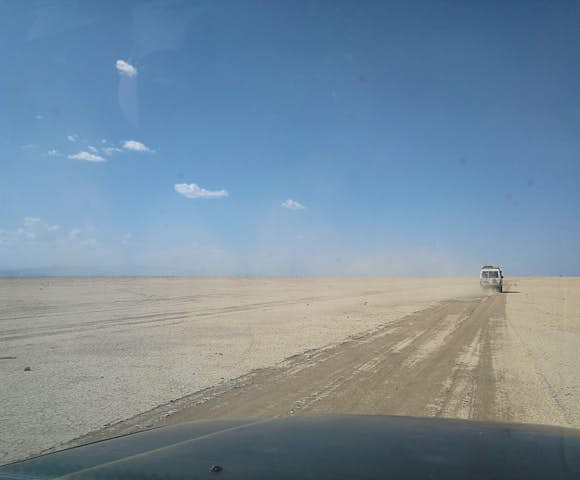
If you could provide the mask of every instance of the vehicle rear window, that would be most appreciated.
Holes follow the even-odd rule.
[[[483,271],[482,274],[482,278],[498,278],[499,276],[499,275],[498,271]]]

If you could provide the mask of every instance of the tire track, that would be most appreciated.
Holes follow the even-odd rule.
[[[185,397],[78,440],[76,444],[151,427],[198,419],[272,417],[302,414],[340,413],[387,414],[492,419],[501,419],[502,413],[495,410],[495,378],[493,370],[493,344],[496,322],[503,319],[505,303],[502,294],[446,301],[335,345],[293,356],[274,367],[263,369]]]

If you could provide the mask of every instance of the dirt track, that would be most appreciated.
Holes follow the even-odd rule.
[[[82,439],[79,443],[139,429],[197,419],[267,417],[307,414],[346,413],[433,416],[489,420],[514,420],[510,405],[496,401],[498,376],[493,366],[494,346],[499,342],[497,336],[505,322],[505,303],[508,294],[496,294],[449,300],[427,309],[404,317],[366,334],[354,337],[338,345],[293,356],[276,367],[256,371],[223,385],[204,390]]]
[[[444,416],[485,419],[503,417],[494,404],[494,380],[491,362],[492,323],[503,316],[504,296],[491,296],[483,299],[453,300],[402,319],[361,338],[353,339],[336,347],[293,357],[278,368],[264,370],[234,384],[231,389],[204,402],[204,398],[212,397],[211,392],[204,392],[200,405],[193,405],[165,420],[175,422],[193,418],[272,416],[312,413],[348,412],[352,413]]]

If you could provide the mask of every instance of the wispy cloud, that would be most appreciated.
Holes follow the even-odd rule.
[[[34,118],[37,120],[43,120],[44,118],[44,116],[40,114],[36,114]]]
[[[32,217],[28,216],[23,218],[21,226],[12,230],[0,230],[0,244],[13,245],[22,243],[43,242],[56,238],[54,237],[60,229],[59,225],[48,223],[37,217]]]
[[[306,207],[302,204],[292,199],[288,199],[282,203],[281,207],[292,210],[304,210]]]
[[[188,198],[193,199],[199,198],[210,199],[216,199],[228,197],[229,193],[225,190],[208,190],[197,185],[193,183],[189,184],[183,183],[178,184],[174,184],[174,188],[176,192]]]
[[[124,234],[121,240],[121,244],[124,245],[130,244],[129,243],[132,238],[132,234],[128,232]]]
[[[122,152],[122,149],[115,147],[105,147],[100,150],[105,154],[105,155],[110,156],[114,154],[115,153]]]
[[[97,240],[94,238],[89,238],[79,241],[80,245],[93,248],[97,246]]]
[[[74,134],[70,134],[66,137],[68,141],[72,143],[76,143],[79,139],[78,135]]]
[[[100,151],[97,148],[91,145],[90,145],[86,148],[89,150],[94,153],[98,153]]]
[[[63,156],[62,155],[58,150],[53,148],[54,149],[47,150],[49,151],[45,154],[48,156],[53,157]]]
[[[26,226],[33,225],[40,223],[40,218],[36,217],[30,217],[28,217],[30,216],[24,217],[23,222]]]
[[[106,139],[101,139],[100,144],[101,142],[100,151],[103,153],[108,156],[110,156],[116,153],[124,151],[120,148],[111,143]]]
[[[138,152],[144,152],[151,153],[154,151],[148,147],[144,144],[140,142],[133,140],[128,140],[123,143],[123,148],[126,150]]]
[[[120,75],[125,76],[131,78],[137,76],[138,72],[136,68],[134,66],[123,60],[120,59],[116,61],[116,68]]]
[[[106,162],[107,160],[101,156],[89,152],[83,151],[73,155],[68,155],[68,159],[81,160],[91,162]]]
[[[23,222],[26,228],[35,228],[40,227],[45,230],[49,232],[56,231],[60,229],[60,225],[54,225],[43,222],[40,218],[36,217],[28,217],[24,217]]]
[[[97,240],[93,237],[86,236],[92,233],[91,232],[84,231],[80,228],[72,228],[68,233],[68,239],[75,244],[80,245],[84,247],[94,247],[98,244]]]

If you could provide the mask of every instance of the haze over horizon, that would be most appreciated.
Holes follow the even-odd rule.
[[[405,276],[476,275],[482,264],[501,264],[508,275],[580,275],[580,88],[580,4],[576,2],[358,2],[354,1],[236,2],[77,1],[57,3],[23,1],[0,3],[0,51],[5,65],[0,84],[0,274],[155,274],[312,276],[401,275]]]

